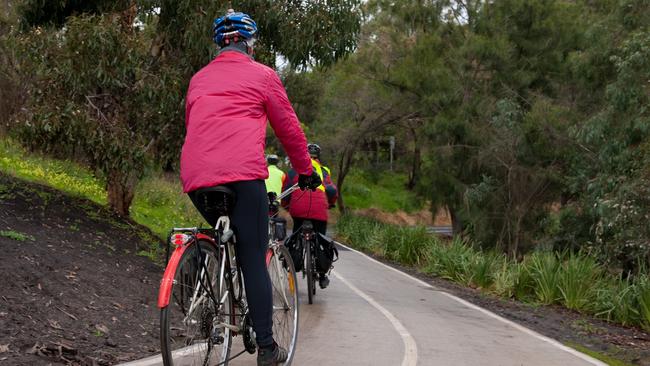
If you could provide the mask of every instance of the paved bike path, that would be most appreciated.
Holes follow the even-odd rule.
[[[318,291],[311,306],[307,302],[306,282],[299,273],[299,288],[301,305],[300,314],[299,339],[293,365],[336,366],[344,365],[375,366],[392,366],[400,364],[402,357],[401,339],[386,319],[367,302],[338,280],[332,278],[332,284],[326,290]],[[233,366],[255,365],[255,355],[246,354],[232,362]],[[241,349],[241,342],[235,342],[233,352]]]
[[[341,251],[343,257],[336,269],[344,278],[367,294],[397,317],[417,343],[417,365],[538,365],[542,366],[555,365],[604,365],[602,362],[563,346],[558,343],[459,299],[445,292],[388,267],[354,251]]]
[[[425,365],[547,366],[556,365],[568,366],[605,365],[596,360],[457,298],[351,250],[340,250],[341,259],[336,263],[330,286],[327,290],[317,290],[314,304],[307,305],[304,280],[299,279],[302,304],[298,346],[293,366],[311,365],[319,366],[348,365],[408,366]],[[255,356],[246,354],[230,364],[234,366],[255,365]],[[241,339],[235,339],[233,351],[241,350]]]

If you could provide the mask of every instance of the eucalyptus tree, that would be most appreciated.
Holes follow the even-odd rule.
[[[360,19],[359,2],[355,0],[331,0],[315,2],[273,1],[205,2],[197,0],[149,0],[91,1],[65,0],[53,2],[26,0],[19,10],[22,32],[14,34],[14,41],[22,56],[18,67],[29,89],[27,105],[12,126],[12,131],[32,148],[85,162],[106,179],[109,205],[118,213],[126,215],[133,198],[135,186],[148,166],[160,166],[171,170],[175,166],[183,139],[183,98],[190,76],[214,57],[216,50],[211,38],[213,19],[231,7],[251,13],[261,26],[260,59],[273,66],[277,56],[281,55],[294,65],[329,65],[353,50]]]

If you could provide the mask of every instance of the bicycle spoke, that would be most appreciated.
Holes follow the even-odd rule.
[[[297,290],[295,280],[295,273],[289,272],[287,265],[283,263],[283,256],[290,256],[284,247],[274,247],[274,253],[268,267],[270,278],[272,283],[273,303],[273,315],[272,315],[274,339],[278,344],[287,349],[292,357],[297,337],[297,325],[298,307]]]
[[[215,246],[207,243],[201,243],[201,253],[197,253],[198,244],[187,250],[181,259],[173,282],[171,302],[167,307],[162,310],[161,323],[162,330],[161,337],[163,348],[163,355],[166,365],[171,365],[171,360],[177,360],[183,364],[201,366],[226,361],[229,355],[232,337],[230,328],[217,326],[230,320],[226,314],[232,314],[232,302],[228,292],[223,283],[221,273],[222,262]]]

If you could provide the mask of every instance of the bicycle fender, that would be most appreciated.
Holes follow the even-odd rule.
[[[267,268],[269,266],[271,259],[273,255],[273,250],[269,248],[267,251],[266,256],[266,260],[265,260]]]
[[[162,309],[168,306],[170,299],[173,281],[178,265],[184,252],[188,247],[188,245],[182,245],[176,247],[170,258],[167,266],[164,273],[160,286],[158,300],[158,307]]]

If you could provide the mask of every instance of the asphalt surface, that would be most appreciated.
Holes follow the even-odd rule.
[[[331,285],[325,290],[318,289],[313,305],[307,305],[304,280],[299,281],[302,303],[300,313],[299,341],[293,365],[339,366],[344,365],[402,366],[429,365],[498,365],[502,366],[515,365],[547,366],[600,365],[605,364],[502,318],[382,264],[354,251],[342,249],[331,278]],[[231,362],[233,366],[255,365],[255,356],[246,354]],[[161,365],[154,358],[130,366]],[[235,340],[232,355],[242,349],[240,338]]]

